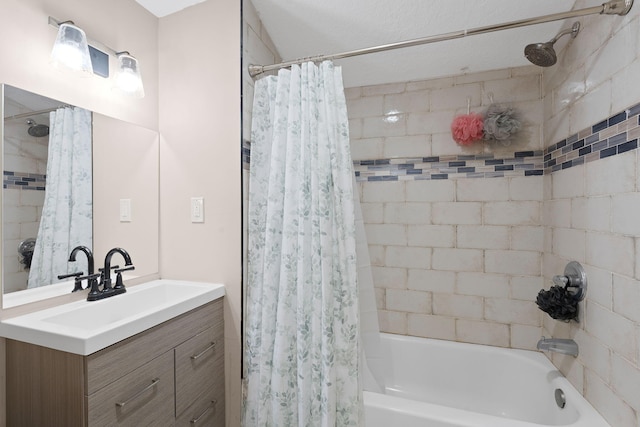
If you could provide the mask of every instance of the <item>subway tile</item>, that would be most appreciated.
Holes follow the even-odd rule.
[[[456,278],[456,273],[451,271],[442,271],[427,269],[409,269],[407,285],[408,289],[421,291],[443,293],[453,293],[455,288]]]
[[[371,96],[391,94],[400,93],[404,91],[406,87],[405,83],[392,83],[390,84],[386,84],[367,86],[362,87],[362,95],[366,97],[367,96]]]
[[[433,314],[438,315],[442,315],[452,317],[459,317],[469,319],[482,319],[483,313],[483,298],[475,296],[471,296],[450,294],[433,293]]]
[[[456,336],[455,331],[455,319],[448,317],[433,315],[429,315],[409,313],[408,316],[408,333],[409,335],[429,338],[451,340],[455,340]]]
[[[409,225],[407,228],[408,246],[426,247],[453,248],[455,243],[455,227],[451,225]]]
[[[384,223],[389,224],[424,224],[430,222],[431,212],[431,203],[384,203]]]
[[[382,267],[372,266],[372,270],[374,281],[374,286],[381,288],[385,288],[406,289],[407,274],[407,270],[403,268],[398,268]]]
[[[530,301],[535,300],[539,290],[545,287],[544,280],[540,275],[535,276],[510,276],[511,296],[515,299]]]
[[[430,108],[431,111],[445,110],[449,111],[459,109],[463,106],[466,108],[469,99],[469,101],[471,108],[478,107],[481,105],[481,85],[478,83],[472,83],[470,84],[456,85],[456,86],[433,90],[431,91]]]
[[[417,313],[430,314],[431,310],[431,293],[409,290],[387,289],[386,294],[386,310],[410,313]]]
[[[628,152],[626,153],[586,164],[586,170],[585,174],[586,182],[586,195],[590,196],[630,192],[635,190],[636,168],[636,156],[635,152]]]
[[[510,324],[510,330],[511,348],[516,348],[528,350],[537,350],[536,347],[538,341],[542,335],[542,328],[538,326],[534,326],[515,324]]]
[[[640,212],[640,193],[623,193],[613,195],[612,200],[612,232],[622,234],[636,236],[640,235],[640,222],[638,219],[638,212]]]
[[[541,218],[541,203],[533,201],[514,201],[510,202],[488,202],[483,204],[483,212],[485,224],[496,225],[539,225]]]
[[[535,303],[531,301],[524,301],[505,298],[485,298],[484,311],[484,316],[485,320],[493,321],[501,323],[514,324],[518,324],[534,326],[541,326],[541,312]]]
[[[631,321],[622,316],[608,310],[597,304],[587,300],[586,309],[587,312],[585,330],[603,343],[617,353],[630,360],[635,361],[637,358],[637,350],[635,324]]]
[[[404,225],[394,224],[365,224],[366,235],[369,244],[378,245],[407,245],[406,227]]]
[[[407,135],[407,122],[403,114],[396,116],[397,120],[389,120],[384,117],[367,117],[363,119],[363,127],[362,134],[363,138],[381,137],[400,136]]]
[[[554,254],[558,255],[564,258],[584,262],[585,258],[586,244],[586,231],[563,228],[555,228],[553,231],[553,242]]]
[[[415,136],[409,136],[389,137],[385,138],[383,153],[384,158],[410,157],[422,157],[430,154],[430,141],[427,135],[417,135]]]
[[[486,297],[497,297],[508,298],[510,293],[509,277],[505,275],[489,274],[485,273],[461,272],[457,274],[456,294]]]
[[[405,183],[401,182],[386,182],[384,183],[380,182],[368,183],[369,182],[363,184],[362,199],[363,202],[405,202]]]
[[[365,223],[369,224],[378,223],[384,223],[384,204],[380,202],[372,203],[364,203],[364,202],[360,204],[362,212],[363,219]]]
[[[439,270],[454,271],[460,272],[461,271],[482,271],[483,251],[474,249],[458,249],[434,248],[432,256],[432,268]]]
[[[348,115],[350,119],[382,116],[384,112],[383,106],[384,98],[381,96],[365,96],[367,97],[358,98],[347,101]]]
[[[636,411],[640,411],[640,393],[638,393],[638,384],[640,384],[640,371],[637,366],[638,365],[633,364],[614,353],[612,356],[612,369],[611,382],[616,393]]]
[[[613,311],[621,315],[634,322],[640,323],[640,310],[638,310],[638,302],[640,302],[640,281],[614,274],[613,277]]]
[[[473,179],[459,180],[457,183],[456,198],[457,201],[506,201],[509,197],[509,179],[503,179],[488,180],[482,179]]]
[[[579,345],[579,359],[602,379],[607,382],[610,382],[611,372],[611,350],[601,342],[582,329],[577,329],[574,339]]]
[[[541,273],[541,253],[532,251],[514,251],[492,250],[486,250],[484,260],[484,270],[490,273],[494,273],[518,275],[536,275]]]
[[[594,373],[587,369],[585,372],[585,396],[599,411],[611,426],[636,426],[638,421],[635,411],[604,382]]]
[[[509,249],[509,228],[505,226],[469,226],[461,225],[457,227],[457,248],[485,249]]]
[[[510,343],[510,331],[508,325],[498,323],[477,321],[473,320],[456,319],[456,335],[458,341],[489,345],[501,347],[508,347]]]
[[[432,204],[432,221],[434,224],[447,225],[482,224],[482,204],[475,202],[437,202]]]
[[[595,231],[610,231],[612,215],[611,211],[612,207],[612,198],[609,196],[602,196],[598,197],[576,198],[571,201],[571,228]]]
[[[515,226],[511,228],[511,240],[510,249],[515,250],[523,250],[538,251],[542,252],[544,249],[544,235],[542,226]]]
[[[509,179],[509,200],[516,200],[543,201],[543,181],[542,177],[536,177],[531,176],[527,177],[515,177]]]
[[[429,248],[410,247],[402,246],[386,246],[386,252],[385,265],[389,267],[420,268],[426,269],[430,267],[431,261],[431,249]]]
[[[596,232],[587,232],[586,247],[586,256],[585,261],[591,265],[631,277],[634,273],[635,251],[635,243],[634,238],[617,235],[612,235]]]
[[[407,331],[407,313],[400,312],[396,312],[384,310],[378,310],[378,318],[381,332],[392,333],[406,335]]]
[[[430,92],[426,90],[420,91],[410,91],[398,94],[389,94],[384,96],[384,114],[388,114],[416,112],[429,112]]]

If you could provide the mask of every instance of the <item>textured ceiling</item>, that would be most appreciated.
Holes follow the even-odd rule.
[[[278,50],[284,60],[335,53],[457,31],[571,10],[576,0],[333,0],[251,0]],[[523,56],[524,46],[530,43],[548,41],[571,22],[555,22],[473,36],[426,45],[338,60],[336,63],[343,65],[344,82],[346,87],[426,79],[521,66],[530,64]],[[597,0],[588,6],[602,4]]]

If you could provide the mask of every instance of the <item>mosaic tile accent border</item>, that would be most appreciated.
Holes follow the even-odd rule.
[[[384,181],[454,179],[461,178],[486,178],[520,176],[538,176],[543,175],[543,154],[540,150],[515,152],[512,158],[496,158],[493,154],[471,155],[458,155],[436,156],[417,158],[403,158],[353,161],[357,181]]]
[[[547,174],[604,158],[627,152],[638,148],[638,139],[640,135],[640,103],[632,107],[614,115],[582,131],[556,143],[546,148],[544,152],[544,172]]]
[[[3,188],[10,189],[18,189],[31,190],[44,191],[46,183],[46,175],[20,172],[4,171],[3,174]]]
[[[471,155],[452,155],[415,158],[404,158],[361,160],[353,162],[357,181],[435,180],[440,179],[508,177],[517,176],[538,176],[638,149],[640,136],[640,103],[639,103],[550,146],[543,150],[515,152],[511,158],[495,158],[493,154]],[[250,142],[242,141],[242,161],[244,169],[249,169],[250,161]],[[5,189],[8,181],[5,175]]]
[[[246,170],[250,169],[250,157],[251,145],[249,141],[247,140],[243,140],[242,145],[242,161],[243,169],[247,169]]]

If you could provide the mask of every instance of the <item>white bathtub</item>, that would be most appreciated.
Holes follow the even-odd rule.
[[[517,350],[387,334],[380,334],[383,353],[389,362],[385,378],[386,394],[364,391],[366,427],[523,427],[544,426],[611,427],[560,373],[543,354],[531,351]],[[555,392],[558,387],[565,393],[566,405],[562,410],[556,403]]]

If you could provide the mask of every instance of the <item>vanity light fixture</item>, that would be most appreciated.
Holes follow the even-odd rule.
[[[84,72],[91,74],[93,71],[86,35],[83,30],[74,25],[73,21],[66,21],[59,24],[57,37],[51,53],[51,59],[53,63],[63,65],[73,70]]]
[[[144,98],[144,90],[138,60],[127,52],[117,52],[116,54],[118,61],[117,73],[115,77],[117,88],[124,93],[133,97],[140,98]]]
[[[105,78],[109,78],[109,57],[114,56],[117,60],[117,67],[114,79],[114,87],[126,95],[138,98],[144,98],[144,90],[138,60],[127,51],[117,51],[101,43],[88,39],[85,33],[71,21],[59,21],[49,15],[48,24],[58,28],[58,35],[51,56],[53,62],[65,65],[69,68],[99,75]],[[94,45],[100,46],[98,50]]]

